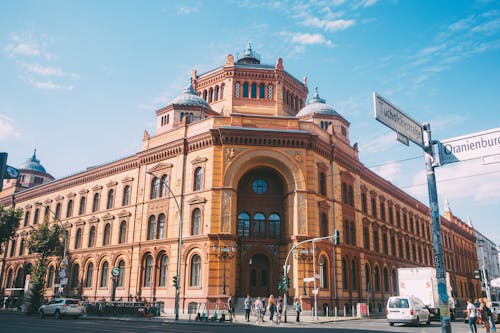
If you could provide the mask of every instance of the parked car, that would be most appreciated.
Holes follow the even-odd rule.
[[[386,310],[386,315],[390,326],[394,326],[395,323],[401,323],[419,325],[423,323],[430,324],[430,314],[428,308],[421,300],[413,296],[393,296],[388,299]]]
[[[46,316],[53,315],[56,319],[60,319],[63,316],[71,316],[75,318],[79,317],[85,313],[85,308],[83,307],[78,299],[62,298],[55,298],[48,303],[41,305],[38,311],[40,319]]]

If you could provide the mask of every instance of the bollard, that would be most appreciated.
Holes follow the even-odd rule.
[[[326,306],[326,317],[329,317],[329,308],[330,307]]]
[[[355,315],[355,309],[353,305],[352,307],[352,317],[356,316]]]
[[[337,319],[338,313],[337,308],[335,305],[334,312],[335,319]]]
[[[343,307],[344,319],[346,316],[346,307],[345,306]]]

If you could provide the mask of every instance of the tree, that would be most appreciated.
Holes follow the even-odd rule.
[[[31,252],[39,255],[37,264],[33,272],[31,280],[31,285],[29,299],[29,304],[28,313],[36,313],[43,299],[47,261],[48,257],[53,255],[62,256],[64,247],[64,244],[62,240],[63,234],[63,229],[60,225],[56,224],[49,225],[48,220],[45,220],[38,228],[31,232],[27,240],[28,247]]]
[[[0,205],[0,253],[1,253],[3,246],[14,234],[19,225],[19,222],[21,218],[23,213],[22,209],[18,209],[10,208],[6,209]]]

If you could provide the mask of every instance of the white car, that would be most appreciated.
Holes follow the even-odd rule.
[[[63,316],[71,316],[75,318],[79,317],[85,313],[85,309],[80,303],[79,299],[55,298],[47,304],[43,304],[38,311],[40,319],[46,317],[44,316],[53,315],[56,319],[60,319]]]
[[[402,323],[419,325],[423,323],[430,324],[430,318],[429,311],[420,299],[412,296],[407,297],[405,296],[393,296],[388,299],[386,310],[386,315],[390,326],[394,326],[395,323]]]

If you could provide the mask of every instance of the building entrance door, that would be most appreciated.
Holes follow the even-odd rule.
[[[257,296],[265,297],[269,296],[270,288],[270,268],[269,261],[268,257],[263,254],[256,254],[250,259],[249,272],[249,292],[252,297],[259,297]]]

